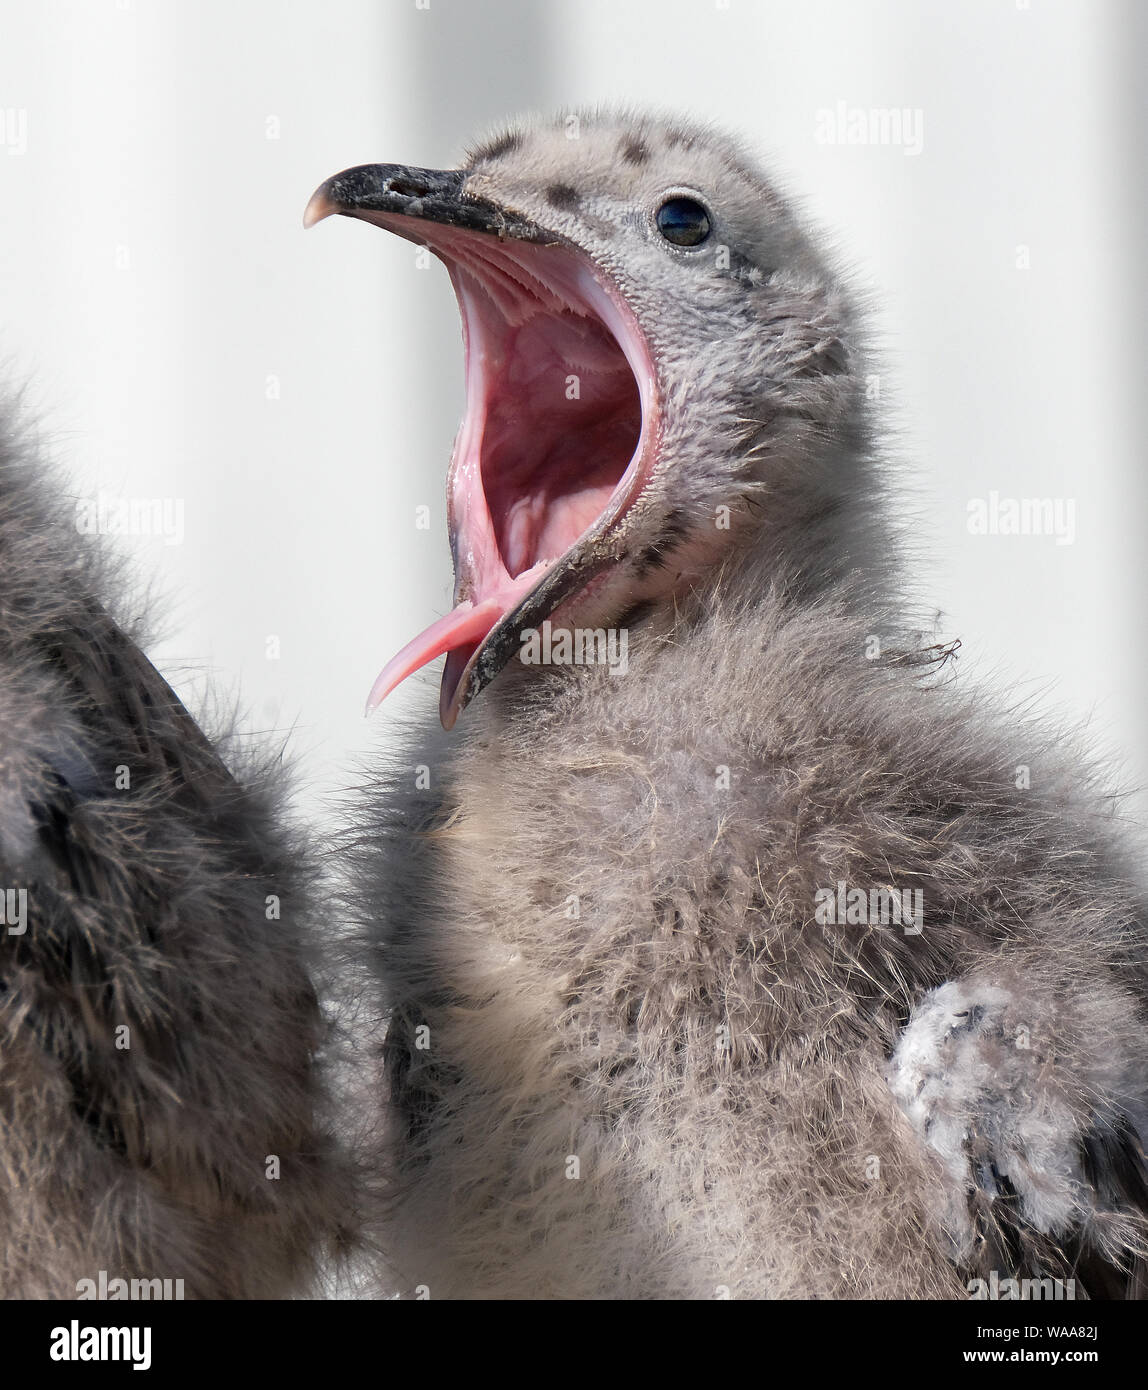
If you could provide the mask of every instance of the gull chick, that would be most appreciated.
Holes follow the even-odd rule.
[[[953,682],[950,654],[909,632],[900,586],[907,552],[890,527],[862,340],[844,283],[768,177],[734,141],[707,128],[625,112],[583,112],[507,128],[452,171],[372,164],[337,174],[313,195],[306,221],[343,213],[426,246],[446,264],[462,311],[467,405],[447,479],[456,605],[385,667],[371,700],[444,653],[439,717],[417,721],[373,781],[350,843],[362,937],[388,1014],[380,1095],[385,1121],[383,1242],[400,1287],[440,1297],[969,1297],[995,1279],[1040,1279],[1066,1297],[1135,1296],[1145,1285],[1147,1083],[1145,905],[1097,777],[1058,735]]]

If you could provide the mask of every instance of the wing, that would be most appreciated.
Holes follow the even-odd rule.
[[[1144,1149],[1144,1023],[1133,1000],[1102,977],[1079,978],[1061,989],[1050,988],[1044,974],[1005,970],[946,984],[926,994],[914,1010],[888,1066],[889,1085],[920,1139],[941,1160],[944,1198],[934,1216],[973,1296],[1140,1298],[1148,1294],[1148,1171]],[[1018,1291],[990,1295],[1008,1280],[1016,1281]]]

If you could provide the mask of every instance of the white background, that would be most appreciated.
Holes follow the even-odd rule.
[[[25,113],[27,149],[0,148],[0,354],[8,381],[27,382],[46,439],[80,495],[183,498],[187,536],[177,547],[146,537],[123,541],[166,596],[156,662],[191,701],[204,678],[241,699],[247,728],[282,731],[300,757],[309,815],[352,779],[355,757],[388,737],[398,707],[436,699],[437,668],[404,686],[368,725],[361,704],[381,663],[450,603],[442,482],[462,399],[456,312],[444,272],[415,270],[412,247],[365,225],[334,218],[304,235],[299,216],[314,186],[341,167],[376,160],[446,167],[483,128],[516,111],[621,100],[698,115],[740,131],[826,229],[872,299],[885,362],[883,393],[897,402],[897,453],[911,472],[922,540],[912,574],[918,593],[964,641],[961,664],[1092,726],[1135,784],[1148,780],[1142,604],[1145,587],[1145,272],[1148,115],[1142,96],[1148,7],[1131,0],[960,0],[558,0],[551,2],[284,0],[5,0],[0,6],[0,110]],[[967,502],[994,489],[1003,496],[1075,498],[1076,541],[968,534]],[[816,112],[843,100],[849,107],[920,108],[923,151],[819,143]],[[431,506],[432,531],[415,530],[416,505]]]

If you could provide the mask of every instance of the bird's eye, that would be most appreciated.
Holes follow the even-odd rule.
[[[708,238],[711,228],[709,214],[703,205],[694,199],[683,197],[674,197],[667,200],[657,211],[656,224],[661,235],[675,246],[692,247],[699,245]]]

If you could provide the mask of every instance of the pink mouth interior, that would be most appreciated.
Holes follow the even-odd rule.
[[[640,485],[645,407],[653,397],[653,371],[644,341],[626,308],[583,257],[561,246],[499,240],[493,236],[381,213],[370,219],[413,240],[426,243],[448,266],[462,314],[467,405],[450,469],[449,504],[456,565],[455,608],[408,644],[383,669],[370,692],[368,711],[378,705],[402,680],[442,653],[449,652],[442,707],[448,728],[457,710],[456,696],[471,659],[498,622],[520,603],[550,566],[590,531],[606,524],[630,503]]]

